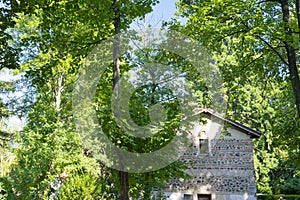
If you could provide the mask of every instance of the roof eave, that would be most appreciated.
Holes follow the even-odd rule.
[[[207,108],[202,108],[204,109],[201,109],[200,113],[207,113],[212,115],[234,126],[240,129],[247,134],[250,135],[250,138],[259,138],[261,135],[261,133],[240,123],[234,121],[229,119],[227,119],[220,114],[212,110]]]

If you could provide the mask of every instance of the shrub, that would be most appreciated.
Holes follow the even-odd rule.
[[[75,200],[80,199],[85,200],[89,200],[100,199],[98,198],[104,195],[103,187],[105,183],[102,182],[94,176],[88,173],[83,173],[79,174],[76,174],[71,177],[63,183],[61,188],[58,192],[59,200],[70,200],[74,199]]]
[[[258,195],[257,200],[279,200],[280,198],[281,197],[283,198],[281,199],[288,200],[300,200],[300,195]]]
[[[299,194],[300,196],[300,178],[294,178],[286,180],[284,184],[280,189],[280,193],[287,194]]]
[[[0,200],[8,199],[7,198],[7,193],[3,182],[0,180]]]
[[[8,194],[13,191],[11,191],[11,186],[8,181],[6,177],[0,177],[0,200],[4,200],[8,199]]]

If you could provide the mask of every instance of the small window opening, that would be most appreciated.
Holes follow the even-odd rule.
[[[184,194],[184,200],[193,200],[193,195],[189,194]]]
[[[199,148],[200,154],[208,154],[209,152],[209,148],[208,139],[200,139],[199,142]]]
[[[206,195],[202,194],[198,194],[197,196],[198,198],[196,199],[201,200],[211,200],[211,195],[204,194]]]

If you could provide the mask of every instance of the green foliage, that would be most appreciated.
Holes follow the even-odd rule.
[[[12,107],[11,105],[12,103],[8,95],[15,91],[15,82],[13,81],[6,80],[4,81],[0,80],[0,96],[1,94],[0,101],[0,119],[6,118],[12,114],[13,113],[11,107]],[[9,135],[4,133],[1,129],[0,131],[0,140],[2,137],[6,137]],[[7,67],[6,70],[0,70],[0,73],[4,73],[8,72],[8,71]],[[2,126],[1,124],[1,128],[3,128]],[[6,95],[6,98],[2,98],[5,97]]]
[[[20,10],[12,6],[11,7],[13,0],[9,0],[5,1],[1,0],[0,13],[1,28],[0,29],[0,71],[4,68],[14,69],[19,67],[19,63],[18,62],[20,49],[17,47],[12,45],[11,43],[12,37],[10,33],[9,35],[9,29],[13,27],[15,23],[13,19],[14,15]]]
[[[185,164],[181,162],[175,162],[166,167],[153,172],[144,173],[140,174],[131,174],[130,181],[130,196],[135,199],[142,198],[140,199],[146,200],[150,199],[151,194],[152,190],[157,191],[161,191],[162,187],[163,189],[165,184],[169,182],[171,178],[182,178],[187,179],[191,177],[182,170],[187,169],[187,168]]]
[[[108,114],[111,110],[112,83],[111,76],[112,73],[109,67],[103,74],[99,82],[96,94],[96,106],[97,116],[102,129],[107,136],[118,146],[131,152],[147,153],[155,151],[167,145],[174,137],[180,125],[181,115],[181,110],[178,99],[172,90],[163,86],[163,84],[155,84],[155,82],[147,81],[150,77],[155,81],[160,78],[164,78],[169,79],[169,81],[173,80],[173,77],[166,78],[161,72],[150,67],[145,70],[142,69],[140,63],[150,63],[154,62],[142,53],[147,50],[149,57],[156,57],[156,62],[160,63],[169,62],[180,65],[173,60],[180,59],[174,55],[165,56],[165,52],[161,52],[150,50],[145,48],[136,52],[130,52],[140,56],[125,57],[121,58],[122,64],[126,59],[128,63],[133,63],[132,65],[124,64],[121,65],[122,69],[121,74],[124,77],[128,76],[128,70],[136,71],[135,82],[132,86],[135,86],[134,92],[131,96],[128,103],[129,107],[129,113],[131,118],[138,127],[133,127],[130,131],[138,131],[150,124],[154,127],[158,127],[153,136],[151,137],[140,138],[131,136],[117,126],[113,115]],[[152,188],[159,189],[166,182],[175,177],[183,177],[187,176],[181,171],[186,168],[182,163],[176,162],[169,166],[160,170],[143,174],[131,174],[129,179],[130,185],[130,197],[137,198],[149,199]],[[157,124],[153,123],[160,110],[155,110],[155,116],[151,107],[159,105],[165,110],[165,121],[160,129],[161,124]],[[125,118],[121,123],[128,124]],[[121,91],[125,93],[129,93],[132,91]]]
[[[10,141],[13,134],[8,131],[4,123],[3,124],[3,120],[1,120],[0,123],[0,162],[0,178],[5,176],[9,172],[9,168],[13,160],[13,155],[10,150],[9,145],[9,141]]]
[[[2,200],[7,199],[8,194],[11,190],[11,185],[10,187],[9,182],[7,176],[9,174],[11,165],[13,161],[13,155],[11,152],[9,145],[9,143],[10,139],[11,141],[12,133],[7,133],[9,132],[6,127],[2,120],[1,122],[0,120],[0,130],[1,128],[0,135],[0,199]]]
[[[3,200],[7,199],[7,192],[2,179],[0,179],[0,199]]]
[[[258,195],[257,198],[259,200],[279,200],[283,199],[288,200],[300,200],[300,195]]]
[[[299,188],[300,182],[300,178],[291,178],[287,180],[286,180],[283,185],[282,185],[280,189],[280,193],[287,194],[299,194],[300,197],[300,186]]]
[[[47,124],[48,126],[38,132],[31,131],[24,131],[21,136],[18,136],[17,140],[20,146],[14,152],[17,157],[10,174],[12,186],[14,190],[14,194],[10,194],[13,196],[16,194],[20,193],[19,197],[26,198],[32,197],[33,198],[44,198],[48,196],[50,191],[50,183],[54,181],[59,174],[65,173],[69,175],[78,169],[83,168],[89,171],[92,170],[99,170],[96,163],[91,159],[84,156],[80,147],[80,141],[76,132],[71,132],[69,128],[60,126],[55,128],[53,124]],[[20,143],[22,139],[24,142]]]
[[[71,111],[72,105],[71,96],[78,69],[89,52],[98,44],[114,34],[114,18],[119,14],[122,22],[121,29],[126,30],[134,19],[141,17],[152,10],[151,6],[155,5],[158,1],[123,0],[117,1],[98,0],[22,1],[10,0],[7,7],[1,8],[0,69],[4,66],[15,68],[21,63],[19,70],[31,84],[26,97],[34,101],[28,114],[28,122],[24,130],[15,136],[19,146],[14,151],[16,158],[9,176],[0,185],[0,191],[6,191],[7,198],[38,199],[47,199],[51,193],[51,185],[61,173],[66,173],[68,177],[61,190],[61,199],[67,199],[71,196],[78,199],[95,199],[117,193],[118,185],[117,172],[101,166],[92,156],[90,149],[85,149],[77,134]],[[182,32],[196,39],[201,45],[205,46],[221,72],[224,82],[222,86],[226,92],[227,110],[228,117],[247,125],[263,133],[262,137],[255,141],[255,163],[258,191],[265,193],[297,193],[297,189],[300,158],[299,153],[299,140],[300,124],[295,112],[294,101],[288,77],[284,44],[285,39],[280,7],[275,1],[258,2],[254,0],[190,1],[179,0],[178,4],[178,14],[188,18],[187,23],[183,25],[173,20],[171,28]],[[130,114],[134,122],[141,127],[151,124],[151,107],[159,103],[166,111],[166,122],[164,127],[151,138],[133,138],[118,127],[111,112],[112,80],[112,66],[105,71],[97,88],[95,106],[99,122],[103,130],[114,143],[123,149],[135,152],[152,152],[168,144],[178,129],[181,115],[179,103],[172,91],[162,86],[148,83],[137,89],[130,99]],[[121,58],[121,75],[125,76],[129,69],[137,68],[146,63],[160,63],[171,66],[180,72],[185,73],[190,87],[201,105],[209,107],[212,100],[204,80],[199,78],[201,74],[182,58],[168,52],[141,48],[142,51],[134,52],[135,56],[125,55]],[[131,197],[148,199],[152,188],[158,188],[172,177],[186,177],[181,171],[186,168],[180,163],[174,163],[168,167],[151,173],[130,175]],[[0,82],[0,89],[7,89],[10,84]],[[294,19],[292,30],[299,33]],[[1,106],[0,115],[7,114]],[[142,81],[149,72],[136,81]],[[293,20],[296,15],[292,9]],[[119,9],[119,13],[114,12]]]
[[[276,192],[276,187],[288,179],[276,171],[285,168],[280,164],[281,154],[288,154],[287,160],[289,168],[299,168],[299,134],[300,130],[299,121],[294,103],[295,99],[289,77],[289,72],[285,46],[286,40],[282,18],[282,11],[279,1],[259,1],[252,0],[242,1],[236,0],[214,1],[187,1],[181,0],[177,2],[178,15],[187,18],[187,23],[181,24],[175,20],[168,24],[172,29],[179,30],[199,41],[200,44],[206,47],[221,72],[226,92],[227,110],[228,117],[247,125],[259,131],[263,134],[261,138],[255,141],[255,155],[254,159],[258,191],[264,193]],[[289,1],[292,20],[292,31],[299,32],[296,15],[294,8],[294,1]],[[294,47],[298,49],[298,36],[294,33]]]
[[[89,173],[83,172],[78,172],[67,178],[67,179],[63,184],[61,188],[58,192],[58,199],[61,200],[65,200],[72,199],[76,200],[79,199],[88,200],[101,199],[105,199],[109,198],[109,192],[108,194],[109,189],[107,183],[102,180],[98,177]]]
[[[4,177],[9,171],[10,165],[12,164],[13,158],[13,154],[10,152],[7,144],[2,145],[4,146],[0,146],[0,177]]]
[[[10,182],[9,182],[7,177],[0,177],[0,200],[4,200],[8,199],[8,194],[12,192],[12,188],[10,184]]]
[[[111,187],[117,188],[118,179],[115,172],[99,165],[98,161],[90,153],[90,149],[86,149],[76,132],[71,109],[71,99],[73,84],[76,79],[77,71],[86,55],[100,42],[113,35],[113,21],[116,8],[120,8],[120,14],[122,22],[121,27],[124,31],[136,17],[141,17],[152,10],[151,6],[158,2],[154,0],[144,1],[131,1],[127,0],[115,1],[23,1],[15,4],[22,12],[17,13],[14,19],[16,23],[13,45],[23,48],[22,66],[19,72],[25,73],[25,78],[31,83],[28,94],[28,99],[33,99],[34,103],[30,105],[31,110],[28,114],[28,123],[22,132],[16,135],[16,141],[20,145],[14,151],[16,158],[9,179],[12,188],[9,198],[36,199],[47,199],[52,194],[51,185],[62,174],[66,174],[68,178],[64,183],[61,189],[61,199],[73,197],[79,199],[99,199],[99,197],[118,193]],[[99,103],[96,107],[99,115],[99,120],[105,133],[110,136],[112,140],[125,149],[130,149],[134,151],[152,151],[156,148],[164,145],[170,140],[178,124],[176,119],[178,112],[171,110],[176,107],[176,102],[169,103],[165,101],[164,105],[169,111],[170,124],[160,135],[146,145],[141,141],[135,140],[118,129],[111,114],[110,106],[111,90],[111,70],[107,69],[107,74],[100,83],[96,96]],[[149,187],[145,188],[145,182],[149,182],[151,186],[167,180],[178,173],[178,167],[183,168],[180,164],[174,164],[169,168],[152,174],[153,180],[146,178],[131,182],[132,194],[142,192],[133,189],[140,185],[142,190],[149,191]],[[122,65],[123,73],[128,69],[129,65]],[[139,102],[141,107],[141,99],[132,99],[132,103]],[[134,117],[138,109],[132,111]],[[84,168],[84,173],[77,172]],[[147,119],[143,119],[142,123],[146,123]],[[168,95],[166,91],[159,91]]]

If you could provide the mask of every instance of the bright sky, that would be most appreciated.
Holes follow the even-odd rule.
[[[174,12],[175,14],[176,10],[175,4],[176,0],[161,0],[159,4],[156,5],[153,9],[153,11],[151,15],[153,16],[154,21],[156,21],[156,23],[161,20],[166,21],[170,20],[173,16],[174,18]]]
[[[160,1],[157,5],[153,7],[153,11],[146,16],[146,23],[151,24],[153,28],[160,28],[162,24],[163,21],[168,21],[172,19],[170,18],[173,18],[176,11],[175,2],[178,0],[160,0]],[[135,29],[137,25],[136,26],[136,22],[133,22],[132,26],[131,24],[131,29]]]
[[[0,72],[0,81],[10,81],[16,78],[17,77],[15,77],[11,74],[10,74],[8,69],[2,69]]]

